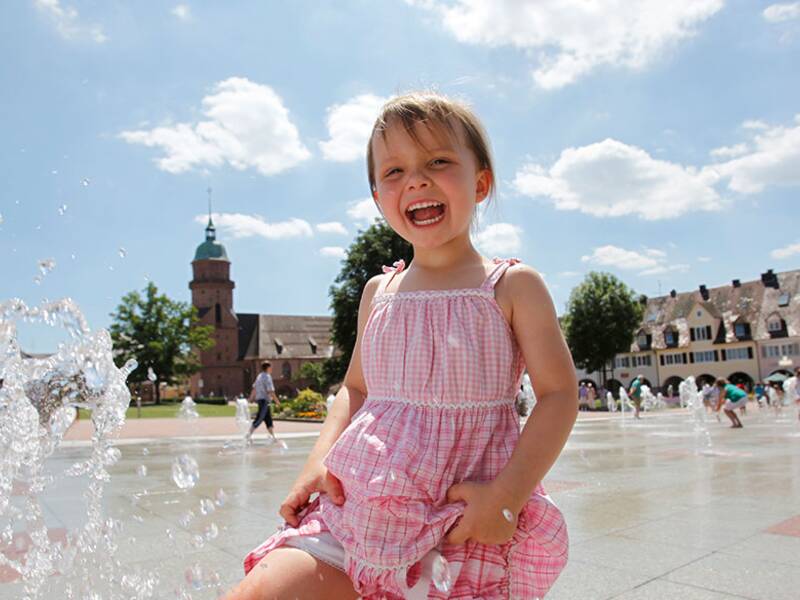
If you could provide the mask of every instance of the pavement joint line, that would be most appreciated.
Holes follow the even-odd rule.
[[[211,435],[207,436],[167,436],[136,438],[119,438],[113,441],[113,445],[117,446],[132,445],[147,443],[151,444],[156,443],[183,441],[219,441],[236,440],[240,437],[229,435]],[[92,446],[92,440],[64,440],[58,446],[62,448],[79,448]],[[288,432],[280,435],[278,439],[293,439],[311,437],[318,437],[320,432]],[[266,440],[268,436],[260,437],[253,437],[254,441]]]

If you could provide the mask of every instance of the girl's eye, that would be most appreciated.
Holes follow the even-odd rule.
[[[389,169],[385,174],[384,177],[388,177],[398,172],[400,172],[400,169],[396,168],[391,168],[393,169]]]
[[[442,158],[438,158],[431,161],[431,165],[435,166],[439,166],[445,164],[449,162],[447,159]]]

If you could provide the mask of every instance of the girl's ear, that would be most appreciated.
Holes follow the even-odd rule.
[[[377,190],[373,190],[372,193],[373,200],[378,210],[383,217],[383,212],[381,208],[378,195]]]
[[[487,197],[490,191],[493,177],[491,171],[488,169],[484,169],[479,171],[476,182],[476,204],[483,202]]]

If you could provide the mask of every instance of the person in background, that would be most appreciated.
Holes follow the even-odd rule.
[[[273,430],[273,422],[269,404],[271,399],[278,405],[280,403],[276,394],[273,381],[271,375],[271,364],[266,361],[261,364],[262,369],[255,381],[248,401],[252,402],[254,398],[258,404],[258,411],[247,437],[249,443],[253,434],[261,423],[265,423],[269,433],[275,442],[277,439]]]
[[[716,386],[719,390],[719,396],[716,409],[718,413],[721,407],[732,423],[732,428],[742,428],[743,426],[738,416],[736,415],[735,410],[746,405],[747,399],[747,393],[736,386],[730,383],[725,378],[721,378],[716,381]]]
[[[629,395],[634,405],[635,412],[634,417],[639,420],[640,417],[641,398],[642,396],[641,388],[643,384],[643,375],[638,374],[632,382],[629,391]]]

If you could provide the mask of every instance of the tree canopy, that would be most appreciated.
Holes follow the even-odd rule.
[[[613,275],[606,273],[590,272],[581,284],[572,290],[568,303],[567,313],[562,322],[566,339],[576,365],[588,372],[602,372],[605,381],[605,368],[617,353],[629,351],[636,329],[640,324],[643,311],[643,304],[630,288]]]
[[[356,342],[358,309],[362,292],[367,281],[374,276],[381,273],[383,265],[391,265],[395,260],[404,259],[407,265],[413,257],[412,245],[396,234],[383,220],[376,220],[371,226],[360,232],[348,249],[340,271],[329,291],[333,315],[332,336],[334,344],[342,351],[341,355],[327,360],[325,364],[325,374],[328,385],[340,381],[346,372]]]
[[[137,291],[130,292],[123,297],[115,312],[111,313],[112,321],[110,331],[114,346],[115,362],[120,366],[133,357],[139,364],[127,380],[137,383],[148,379],[148,369],[153,369],[156,403],[160,403],[159,382],[170,384],[182,381],[201,367],[196,351],[208,349],[214,345],[212,326],[198,326],[197,308],[187,303],[174,301],[159,293],[156,284],[150,282],[144,290],[143,296]]]

